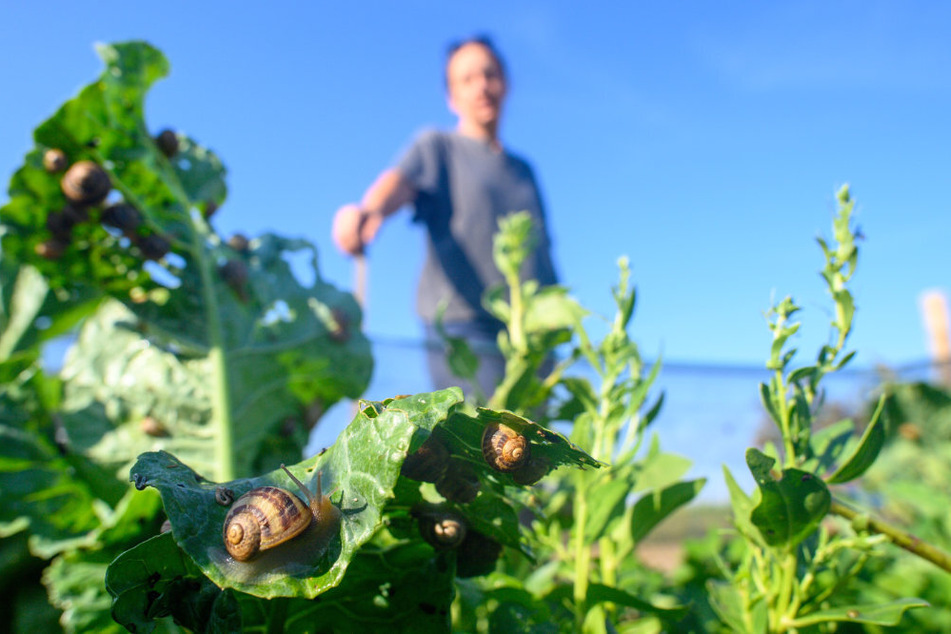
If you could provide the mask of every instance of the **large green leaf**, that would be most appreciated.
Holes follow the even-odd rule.
[[[119,498],[112,492],[98,494],[86,480],[77,477],[73,465],[58,453],[55,447],[38,436],[0,424],[0,441],[4,449],[0,457],[0,535],[9,534],[8,528],[28,526],[31,533],[31,548],[54,553],[77,541],[87,543],[95,539],[95,530],[101,525],[97,510],[108,506],[99,495],[104,495],[114,504]],[[105,483],[111,476],[105,475]]]
[[[491,424],[502,424],[525,436],[529,440],[532,457],[546,461],[550,470],[562,466],[591,467],[598,468],[605,465],[583,451],[563,435],[509,411],[497,411],[486,408],[478,408],[475,419],[461,412],[457,412],[444,428],[445,437],[453,453],[461,456],[473,463],[488,469],[483,457],[482,446],[483,431]],[[489,470],[485,472],[505,483],[513,483],[511,474]],[[463,418],[471,419],[466,422]]]
[[[207,380],[212,370],[208,356],[182,354],[171,338],[143,335],[141,321],[127,309],[115,302],[104,305],[85,325],[64,366],[65,395],[62,420],[73,448],[102,463],[127,467],[141,451],[163,449],[171,451],[203,473],[216,474],[216,449],[224,441],[221,428],[212,424],[213,400],[217,394]],[[348,346],[334,344],[313,310],[303,306],[304,313],[265,330],[255,343],[253,335],[228,353],[227,378],[232,388],[230,436],[238,472],[250,473],[261,459],[259,453],[269,437],[288,432],[288,420],[295,423],[290,429],[296,435],[285,456],[275,460],[295,461],[305,440],[304,411],[316,398],[329,405],[345,393],[354,394],[366,384],[370,367],[368,342],[361,335]],[[237,327],[245,322],[238,317],[228,322]]]
[[[152,631],[161,617],[172,616],[178,624],[196,631],[239,631],[242,620],[233,593],[227,590],[223,591],[209,581],[176,544],[169,532],[154,537],[123,553],[110,564],[105,576],[105,588],[113,598],[111,610],[113,619],[131,631],[147,633]],[[223,609],[227,605],[232,609]]]
[[[235,561],[226,553],[222,540],[222,527],[228,507],[215,502],[216,485],[207,481],[169,453],[161,452],[143,454],[132,469],[131,476],[137,487],[153,486],[160,491],[177,542],[211,580],[222,587],[230,587],[261,597],[294,596],[313,597],[340,583],[350,561],[362,545],[368,541],[380,526],[383,507],[393,496],[401,465],[409,449],[416,430],[446,419],[449,409],[462,399],[458,390],[447,390],[441,393],[394,400],[379,409],[369,403],[328,450],[291,468],[310,487],[320,472],[325,493],[331,492],[331,500],[342,511],[339,529],[334,528],[329,541],[321,534],[312,539],[308,534],[261,554],[258,558],[246,563]],[[281,471],[276,471],[259,477],[223,483],[235,499],[251,489],[266,485],[276,485],[294,492],[296,488]]]
[[[121,555],[110,565],[105,584],[114,598],[112,613],[116,621],[137,632],[151,632],[161,617],[170,616],[179,625],[194,631],[281,631],[289,633],[322,631],[377,632],[384,623],[388,630],[396,632],[444,632],[449,630],[449,612],[452,596],[452,567],[422,543],[406,543],[383,549],[367,546],[355,556],[341,585],[322,594],[319,602],[301,599],[265,599],[221,589],[209,582],[176,544],[171,534],[162,534]]]
[[[792,549],[816,529],[819,523],[827,514],[831,504],[831,495],[825,483],[813,474],[794,468],[784,469],[780,478],[775,480],[770,471],[776,461],[753,448],[749,448],[746,455],[747,463],[759,488],[761,500],[751,513],[751,521],[759,530],[768,545]]]
[[[168,157],[159,149],[144,119],[144,102],[150,85],[167,74],[170,66],[160,51],[141,41],[98,47],[107,68],[99,78],[66,103],[35,131],[36,146],[10,181],[10,201],[0,212],[4,259],[36,267],[51,293],[40,303],[40,294],[8,293],[8,267],[4,267],[3,303],[17,309],[1,324],[0,353],[30,342],[22,326],[32,319],[57,317],[46,330],[57,332],[85,314],[98,298],[108,294],[123,302],[134,315],[117,317],[115,307],[104,308],[99,329],[67,368],[69,405],[65,429],[81,449],[120,463],[155,445],[132,426],[147,416],[178,432],[176,443],[189,446],[189,461],[204,468],[211,461],[226,478],[271,468],[299,450],[306,440],[305,411],[322,411],[344,396],[356,396],[367,386],[372,365],[368,342],[359,331],[360,311],[353,298],[322,282],[312,244],[268,235],[252,240],[249,249],[234,249],[217,236],[203,215],[226,198],[225,169],[216,155],[182,133],[177,134],[178,152]],[[58,174],[43,169],[43,153],[50,148],[63,149],[69,162],[92,161],[107,171],[113,190],[106,204],[120,200],[136,208],[142,224],[123,232],[107,226],[103,204],[86,209],[87,219],[72,226],[68,247],[54,261],[38,255],[37,249],[53,235],[48,221],[66,205]],[[171,356],[148,370],[151,391],[141,391],[129,373],[133,357],[159,358],[163,352]],[[177,364],[202,375],[201,383],[159,385],[155,376]],[[305,287],[293,276],[287,257],[308,250],[315,282]],[[151,240],[164,240],[171,252],[163,258],[145,245]],[[168,414],[168,406],[184,401],[187,406]],[[126,325],[127,333],[115,333],[116,322]],[[281,429],[290,429],[291,439],[280,438]],[[153,348],[154,354],[135,354]]]

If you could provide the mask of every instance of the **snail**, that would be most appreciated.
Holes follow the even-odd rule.
[[[456,551],[457,577],[466,578],[490,574],[495,569],[497,561],[502,551],[502,545],[497,541],[475,530],[469,530],[467,535]]]
[[[89,160],[81,160],[72,165],[65,173],[61,180],[61,189],[69,201],[74,204],[80,206],[97,205],[105,199],[111,188],[111,184],[108,174],[98,165],[94,162]]]
[[[207,200],[204,205],[204,209],[202,210],[202,214],[206,220],[209,220],[215,213],[220,205],[216,201],[212,200]]]
[[[218,271],[221,278],[237,295],[240,301],[244,303],[248,302],[247,286],[249,275],[249,271],[245,262],[239,259],[229,259],[224,264],[219,267]]]
[[[115,228],[119,230],[128,237],[133,238],[137,229],[142,223],[142,215],[136,208],[129,204],[124,202],[119,202],[106,208],[101,215],[100,220],[103,225]]]
[[[178,152],[179,146],[179,141],[175,132],[170,129],[164,129],[155,137],[155,141],[159,149],[167,158],[171,158]]]
[[[525,464],[511,473],[512,477],[514,483],[520,485],[533,485],[550,472],[551,465],[549,460],[545,458],[537,456],[532,456]]]
[[[331,534],[339,526],[340,512],[327,497],[323,496],[321,486],[321,473],[317,474],[317,491],[313,493],[282,464],[281,467],[308,498],[307,504],[291,492],[274,486],[265,486],[253,489],[240,497],[228,512],[223,527],[223,538],[227,551],[235,560],[243,562],[251,560],[262,552],[276,547],[302,534],[313,524],[321,534]]]
[[[427,510],[420,510],[415,513],[418,518],[418,526],[420,534],[424,540],[438,550],[454,549],[460,546],[466,538],[467,530],[465,520],[457,514],[439,509],[434,508]]]
[[[36,244],[34,248],[35,253],[41,257],[48,260],[58,260],[63,256],[69,244],[57,238],[53,238]]]
[[[436,481],[435,486],[437,492],[449,501],[463,504],[471,502],[478,495],[480,488],[480,481],[474,468],[468,463],[460,459],[450,459],[443,475]]]
[[[414,480],[433,483],[437,482],[446,470],[450,456],[450,452],[443,442],[431,435],[414,453],[407,456],[401,467],[400,475]]]
[[[72,238],[72,230],[76,223],[75,217],[62,211],[53,211],[47,216],[46,223],[46,227],[53,237],[62,242],[70,242]]]
[[[142,253],[143,257],[148,260],[159,260],[165,256],[170,251],[170,245],[167,239],[157,234],[152,234],[138,240],[137,244]]]
[[[67,168],[68,162],[67,158],[63,150],[52,148],[45,151],[43,158],[43,165],[45,170],[50,173],[56,173],[62,171]]]
[[[240,253],[244,254],[248,252],[250,247],[250,241],[246,236],[240,233],[235,233],[227,241],[228,246]]]
[[[530,457],[530,446],[526,437],[507,426],[500,423],[490,423],[484,430],[482,441],[482,449],[484,458],[491,467],[499,471],[506,472],[515,471],[527,463]]]
[[[329,338],[336,343],[345,343],[350,337],[350,331],[349,316],[341,309],[336,307],[331,310],[332,322],[328,329]]]
[[[170,435],[166,427],[157,419],[151,416],[145,416],[140,422],[140,427],[143,433],[153,437],[166,437]]]

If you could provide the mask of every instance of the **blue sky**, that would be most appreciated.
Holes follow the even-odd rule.
[[[146,107],[152,128],[176,127],[219,153],[229,170],[230,197],[215,219],[222,234],[273,232],[310,238],[319,247],[322,276],[341,286],[351,285],[352,265],[329,242],[330,216],[339,205],[357,198],[422,127],[453,125],[442,96],[442,54],[448,41],[471,33],[490,33],[507,58],[513,85],[502,129],[503,142],[532,161],[544,191],[561,277],[585,306],[609,314],[618,256],[629,255],[640,297],[633,331],[645,354],[683,362],[761,364],[769,352],[769,335],[762,315],[772,300],[791,293],[805,309],[799,344],[807,360],[826,337],[830,306],[817,272],[823,263],[814,236],[830,233],[837,187],[850,182],[864,239],[854,287],[858,309],[854,339],[858,364],[901,364],[925,359],[928,349],[917,302],[923,290],[948,287],[951,270],[949,190],[951,183],[951,4],[936,2],[619,2],[613,3],[525,2],[438,3],[407,0],[399,3],[98,2],[91,7],[61,2],[3,4],[0,15],[0,172],[6,180],[31,146],[31,130],[102,70],[92,43],[144,38],[164,51],[172,63],[172,75],[155,86]],[[420,336],[412,307],[424,236],[404,215],[389,222],[370,255],[369,333],[382,339]]]

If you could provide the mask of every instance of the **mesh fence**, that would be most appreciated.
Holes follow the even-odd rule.
[[[748,490],[754,485],[744,461],[745,449],[771,437],[773,432],[759,399],[759,384],[769,380],[770,373],[762,366],[721,365],[664,362],[650,400],[664,392],[664,405],[648,434],[657,434],[662,450],[688,457],[694,464],[687,477],[707,477],[707,483],[699,499],[710,504],[727,500],[722,468],[726,465],[740,484]],[[862,420],[884,381],[938,380],[937,369],[927,361],[898,368],[847,368],[824,379],[824,404],[818,420],[832,422],[848,417]],[[363,397],[370,400],[380,400],[401,394],[410,394],[432,390],[426,365],[426,345],[418,341],[377,340],[372,344],[375,363],[373,378]],[[354,415],[354,404],[348,401],[338,404],[326,413],[314,430],[307,450],[308,455],[330,445]],[[568,374],[593,377],[593,372],[583,364],[576,364]],[[561,432],[570,433],[570,424],[556,425]]]

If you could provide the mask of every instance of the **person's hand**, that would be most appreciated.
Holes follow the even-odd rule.
[[[332,225],[332,237],[335,243],[340,250],[352,256],[362,255],[366,247],[375,237],[383,222],[383,214],[369,212],[355,204],[348,204],[339,208],[334,217]]]

